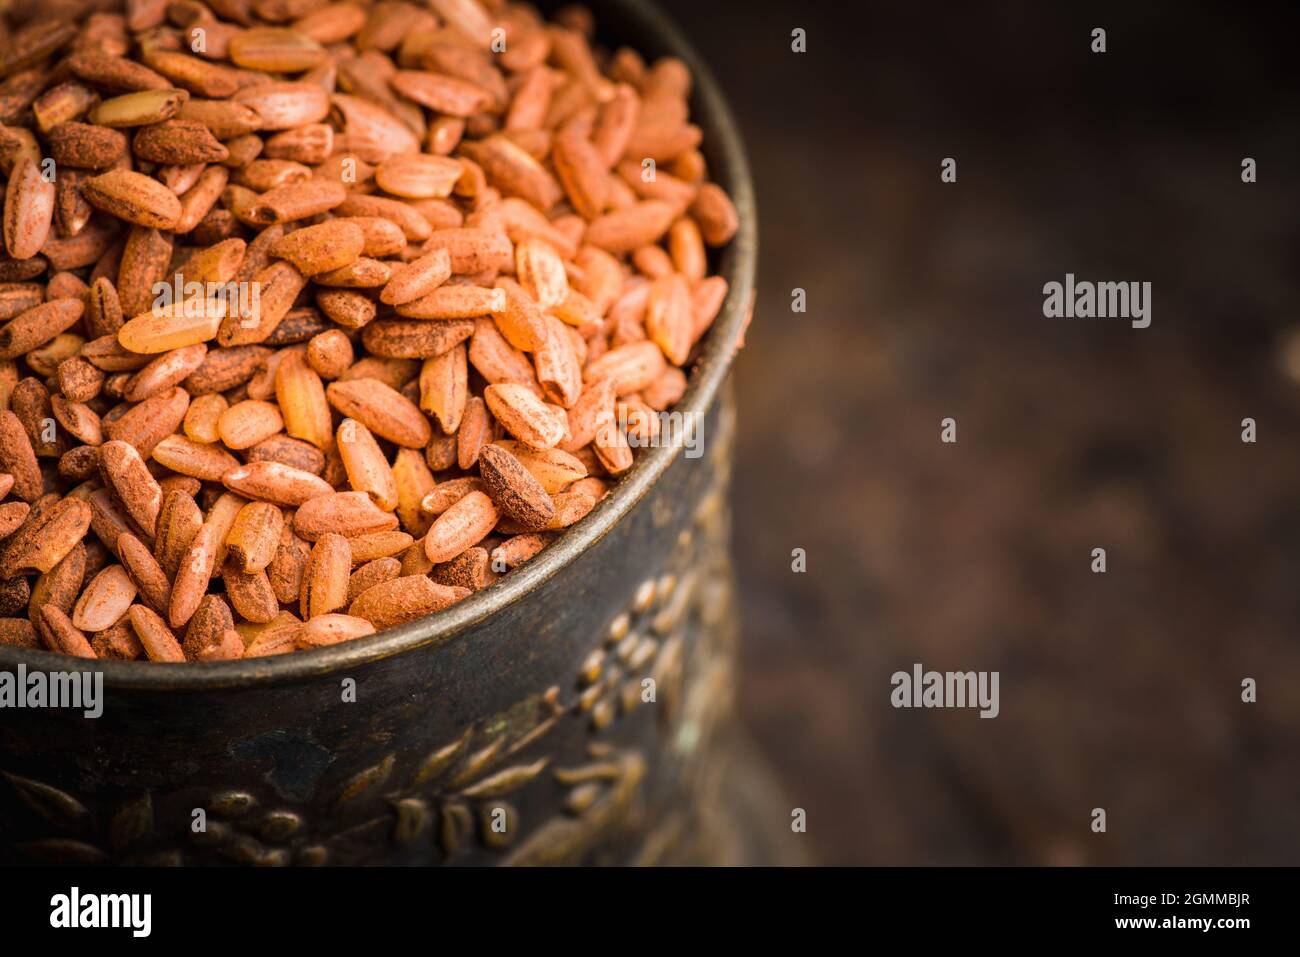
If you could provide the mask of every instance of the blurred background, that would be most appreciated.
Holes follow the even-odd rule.
[[[744,602],[743,715],[793,805],[808,811],[807,851],[820,864],[1295,864],[1300,858],[1300,339],[1297,323],[1300,74],[1294,67],[1297,9],[1273,5],[963,3],[958,5],[663,1],[714,68],[747,137],[757,183],[762,237],[758,310],[736,373],[742,424],[735,484],[735,545]],[[889,675],[917,662],[932,670],[999,670],[1001,713],[994,721],[960,710],[893,710]],[[1069,272],[1081,279],[1152,282],[1153,324],[1043,318],[1042,285]],[[957,419],[958,443],[940,444],[940,419]],[[1092,548],[1107,548],[1108,573],[1090,573]],[[1257,679],[1259,703],[1241,703],[1242,678]],[[1107,29],[1107,53],[1089,52],[1091,29]],[[1241,419],[1257,419],[1258,443],[1241,443]],[[942,158],[957,159],[957,183],[940,182]],[[807,549],[807,573],[791,573],[791,549]],[[1241,160],[1257,160],[1258,183],[1241,183]],[[1089,831],[1094,807],[1107,809],[1107,833]],[[793,288],[807,290],[807,314],[790,312]],[[807,30],[807,53],[790,52],[793,28]]]

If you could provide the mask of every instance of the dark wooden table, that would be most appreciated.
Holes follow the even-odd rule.
[[[808,811],[808,849],[823,863],[1295,864],[1300,848],[1300,385],[1281,371],[1278,343],[1297,326],[1298,81],[1291,62],[1297,17],[1269,4],[1237,16],[1175,4],[1151,7],[963,4],[946,13],[918,4],[665,3],[714,62],[748,137],[758,184],[763,242],[759,307],[737,374],[741,403],[735,542],[745,605],[743,712],[794,806]],[[890,674],[918,662],[939,670],[999,670],[1002,714],[989,721],[967,711],[904,711],[889,706]],[[1085,279],[1153,282],[1153,326],[1139,331],[1120,321],[1044,319],[1041,286],[1069,271]],[[1107,28],[1109,53],[1088,52],[1092,27]],[[1257,158],[1259,183],[1240,182],[1241,157]],[[939,421],[957,419],[958,443],[941,445]],[[1241,703],[1242,678],[1258,679],[1259,703]],[[1090,551],[1107,548],[1109,572],[1090,573]],[[940,183],[940,161],[958,159],[958,183]],[[808,53],[790,53],[790,30],[807,29]],[[1258,443],[1239,441],[1244,416],[1258,420]],[[791,573],[791,549],[807,549],[808,572]],[[807,289],[808,313],[790,312],[793,288]],[[1089,830],[1094,807],[1107,809],[1107,834]]]

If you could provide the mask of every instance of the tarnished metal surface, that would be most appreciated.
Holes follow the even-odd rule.
[[[498,584],[436,616],[357,642],[275,658],[211,664],[90,663],[106,677],[104,716],[88,721],[79,712],[0,710],[0,862],[315,864],[338,863],[645,863],[710,857],[710,837],[699,825],[700,796],[709,791],[710,751],[730,720],[736,616],[727,550],[727,495],[733,410],[720,393],[750,301],[757,242],[753,197],[740,141],[713,82],[672,28],[644,2],[594,3],[606,40],[632,43],[650,56],[670,52],[688,61],[697,76],[692,106],[713,175],[734,196],[742,229],[719,263],[732,288],[679,409],[704,416],[702,458],[688,459],[672,448],[653,448],[604,503],[539,557]],[[0,670],[73,667],[67,658],[0,647]]]

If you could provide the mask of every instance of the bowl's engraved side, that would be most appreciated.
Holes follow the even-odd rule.
[[[727,501],[734,416],[729,394],[705,419],[705,457],[678,460],[623,522],[538,591],[450,641],[343,675],[322,676],[287,688],[221,689],[188,697],[110,688],[103,718],[89,721],[66,711],[0,713],[0,860],[45,863],[314,865],[372,863],[649,863],[670,860],[685,847],[698,859],[701,837],[693,819],[712,764],[709,753],[731,711],[735,631]]]

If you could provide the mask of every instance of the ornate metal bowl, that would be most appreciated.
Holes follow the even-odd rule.
[[[730,719],[735,622],[728,548],[727,494],[733,414],[724,386],[752,294],[757,238],[754,198],[740,137],[709,71],[670,23],[644,0],[593,3],[604,41],[630,43],[649,57],[671,53],[688,62],[696,78],[692,106],[713,176],[733,195],[742,225],[718,264],[732,287],[679,409],[703,417],[702,457],[688,458],[679,446],[642,449],[635,470],[586,518],[530,563],[447,611],[366,639],[316,651],[227,663],[169,665],[133,662],[80,662],[38,651],[0,647],[0,670],[89,668],[104,674],[104,713],[92,720],[73,710],[0,710],[0,862],[133,864],[608,863],[709,860],[719,835],[706,816],[724,763],[718,752]]]

